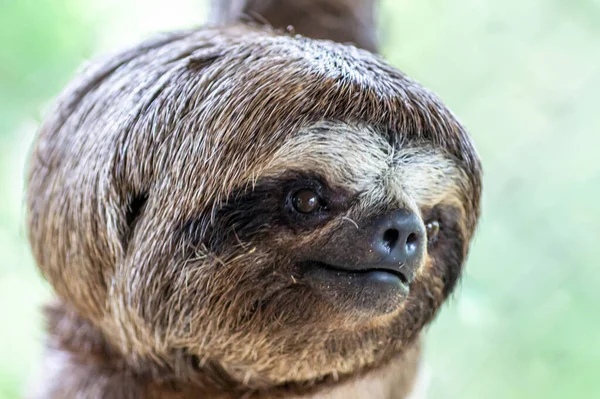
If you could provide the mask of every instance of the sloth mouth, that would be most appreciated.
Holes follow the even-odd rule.
[[[398,307],[408,296],[410,292],[408,279],[399,271],[386,268],[366,266],[347,268],[318,261],[304,261],[299,264],[306,282],[327,297],[331,298],[337,302],[343,302],[347,304],[354,303],[353,308],[359,308],[367,310],[371,313],[389,313],[395,311]]]
[[[399,270],[391,270],[387,268],[363,266],[353,266],[345,267],[317,261],[305,261],[298,264],[304,281],[315,290],[316,294],[335,308],[342,312],[366,321],[379,316],[396,312],[402,305],[410,293],[409,282]]]
[[[397,270],[393,269],[378,267],[361,266],[357,267],[349,268],[333,265],[318,261],[307,261],[300,264],[305,268],[316,268],[325,269],[331,272],[351,275],[367,277],[372,274],[386,276],[389,278],[397,278],[403,286],[409,287],[409,282],[405,275]]]

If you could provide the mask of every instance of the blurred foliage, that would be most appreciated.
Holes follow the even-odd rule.
[[[481,223],[461,286],[426,335],[427,366],[432,375],[430,398],[545,398],[600,398],[600,386],[594,378],[600,366],[600,317],[596,308],[600,301],[600,255],[596,249],[600,236],[600,209],[596,199],[600,192],[600,0],[509,0],[492,2],[481,0],[383,0],[381,18],[384,55],[395,65],[439,94],[468,126],[474,137],[485,166],[484,208]],[[40,308],[52,295],[34,267],[26,242],[22,204],[24,169],[29,146],[47,104],[87,58],[138,40],[154,31],[200,24],[207,12],[203,0],[103,0],[0,0],[0,199],[0,312],[5,324],[0,330],[0,398],[19,398],[41,355],[43,338]]]

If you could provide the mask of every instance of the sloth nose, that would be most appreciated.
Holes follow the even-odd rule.
[[[389,269],[397,272],[406,283],[410,283],[415,279],[416,273],[423,259],[425,246],[425,230],[423,225],[417,215],[407,210],[396,210],[376,220],[373,225],[372,250],[379,260],[375,265],[384,269]]]

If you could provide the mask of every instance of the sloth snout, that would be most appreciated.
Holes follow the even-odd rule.
[[[406,283],[411,283],[414,279],[423,257],[426,244],[426,236],[424,227],[419,217],[414,213],[400,208],[381,217],[373,223],[373,228],[372,249],[379,259],[377,265],[384,269],[389,269],[396,270],[404,279]]]

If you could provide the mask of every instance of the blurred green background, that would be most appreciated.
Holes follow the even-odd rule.
[[[427,334],[426,349],[431,388],[429,398],[457,398],[600,398],[600,227],[600,69],[600,0],[383,0],[380,20],[385,55],[391,62],[438,93],[470,128],[485,166],[483,216],[461,286]],[[151,32],[200,24],[205,20],[207,7],[202,0],[0,0],[0,243],[0,398],[19,398],[40,355],[43,338],[40,305],[52,295],[34,268],[25,239],[23,200],[24,167],[29,146],[47,105],[86,59],[147,37]]]

